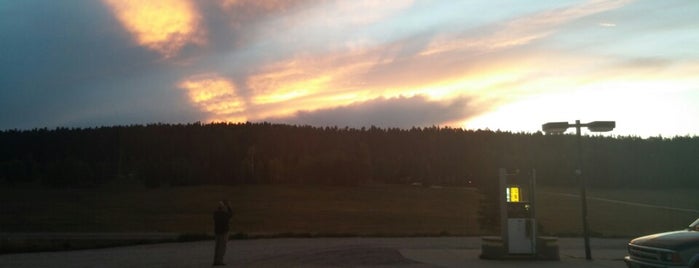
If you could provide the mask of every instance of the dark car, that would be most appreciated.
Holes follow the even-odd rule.
[[[641,237],[631,240],[628,246],[628,251],[629,255],[624,259],[628,267],[688,267],[699,268],[699,219],[697,219],[685,230],[661,233]]]

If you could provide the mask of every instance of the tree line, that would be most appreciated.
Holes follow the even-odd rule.
[[[354,185],[375,182],[397,184],[419,183],[423,185],[469,185],[478,186],[494,182],[499,167],[529,169],[536,168],[538,184],[558,186],[576,185],[574,171],[577,167],[577,148],[575,135],[544,135],[540,133],[518,133],[484,130],[468,130],[445,127],[433,127],[404,129],[371,127],[358,129],[350,128],[299,126],[265,123],[194,123],[190,124],[161,124],[83,128],[67,128],[0,131],[0,184],[12,186],[24,183],[38,183],[52,187],[93,187],[112,180],[133,179],[142,181],[146,186],[220,184],[307,184]],[[699,139],[695,137],[655,138],[583,136],[583,171],[591,187],[624,187],[628,188],[699,187]]]

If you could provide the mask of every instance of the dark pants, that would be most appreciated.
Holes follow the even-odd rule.
[[[225,253],[229,234],[230,233],[226,232],[225,233],[217,234],[215,236],[215,244],[216,242],[215,249],[214,264],[223,264],[223,260]]]

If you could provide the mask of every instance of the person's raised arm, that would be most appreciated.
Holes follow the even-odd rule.
[[[230,203],[227,199],[225,202],[225,206],[228,212],[231,213],[232,213],[232,211]]]

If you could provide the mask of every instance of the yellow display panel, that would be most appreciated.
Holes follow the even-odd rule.
[[[508,190],[508,201],[511,202],[520,202],[520,191],[519,187],[509,187]]]

